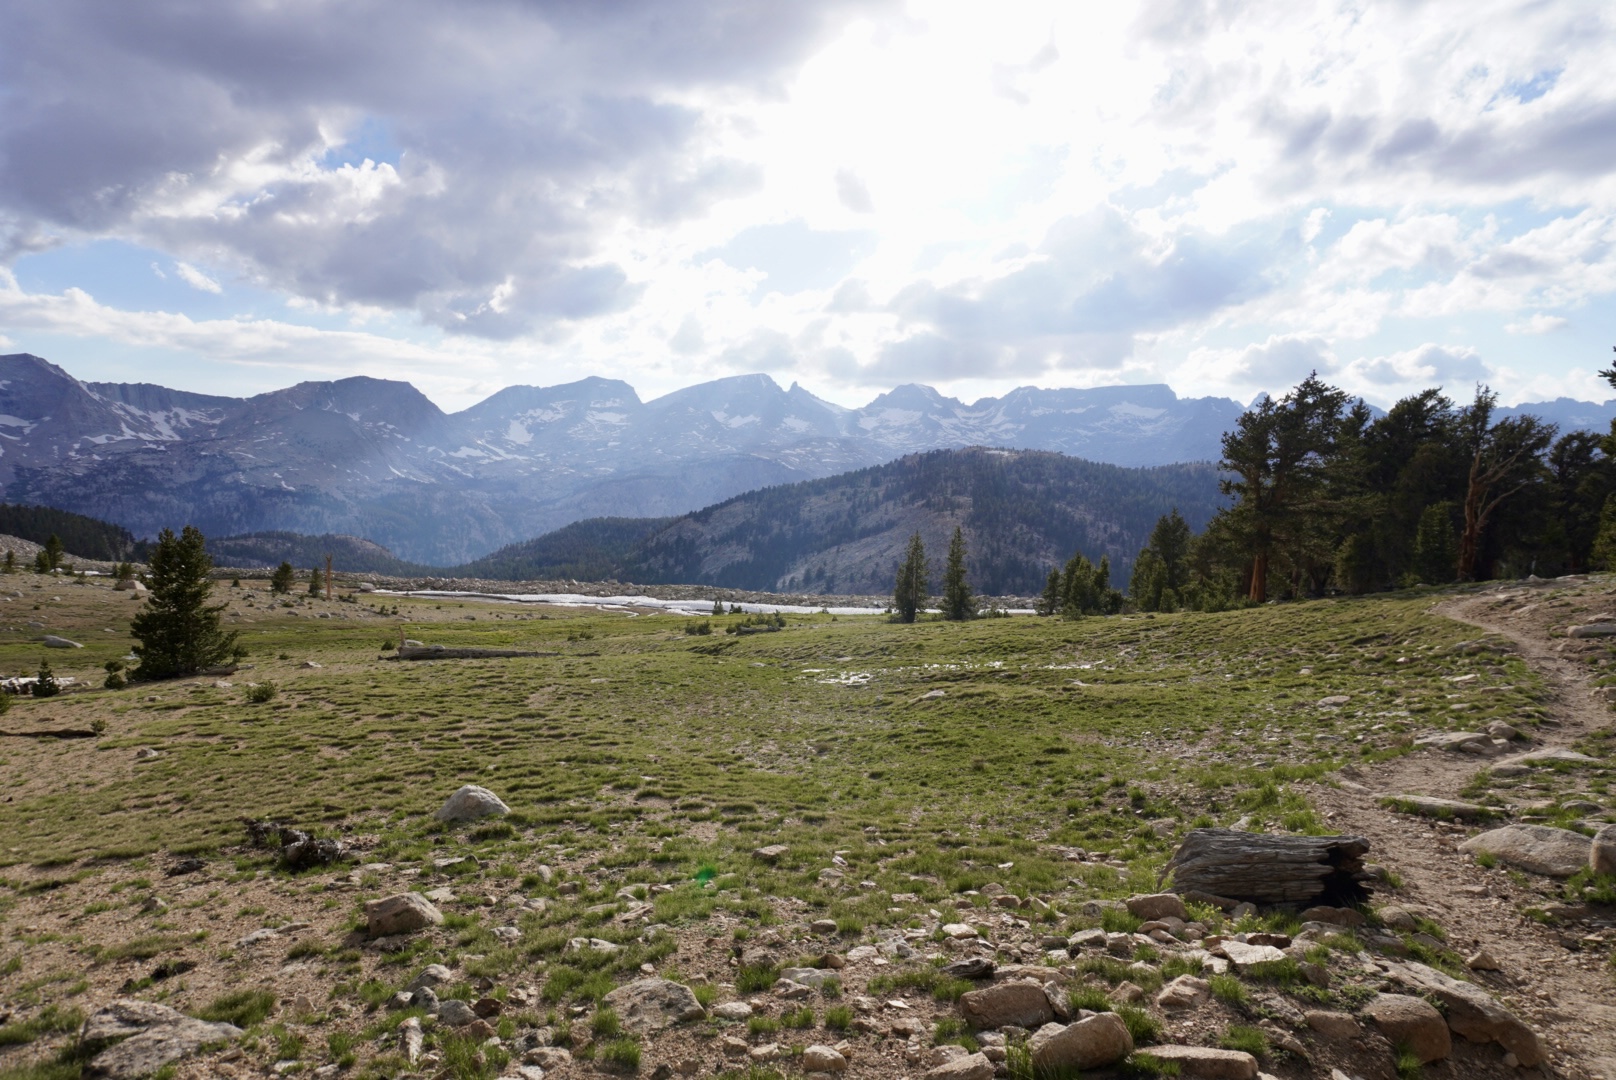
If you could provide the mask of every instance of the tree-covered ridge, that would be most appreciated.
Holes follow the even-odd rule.
[[[1313,375],[1280,399],[1266,399],[1245,414],[1223,440],[1224,491],[1234,499],[1197,537],[1164,519],[1135,563],[1129,589],[1134,603],[1147,610],[1204,609],[1337,592],[1360,593],[1408,586],[1536,575],[1547,577],[1616,564],[1616,431],[1604,437],[1580,430],[1560,436],[1555,427],[1532,415],[1500,415],[1495,394],[1483,386],[1463,405],[1432,388],[1402,399],[1382,416]]]
[[[108,561],[118,561],[131,558],[143,561],[146,545],[121,526],[82,515],[49,507],[0,503],[0,533],[43,545],[55,536],[66,553],[83,558]]]
[[[507,546],[455,570],[459,575],[508,580],[545,580],[566,579],[598,581],[619,577],[640,543],[675,518],[630,518],[610,517],[582,520],[528,541]]]
[[[1216,467],[1206,463],[1132,469],[1090,462],[1055,453],[971,448],[911,455],[894,462],[828,478],[754,491],[676,520],[641,544],[621,576],[648,583],[683,582],[745,588],[853,594],[887,594],[911,534],[919,533],[929,551],[947,551],[954,527],[963,529],[971,588],[985,595],[1035,595],[1042,589],[1049,565],[1066,561],[1074,550],[1108,558],[1124,575],[1158,517],[1176,507],[1201,526],[1220,508]]]

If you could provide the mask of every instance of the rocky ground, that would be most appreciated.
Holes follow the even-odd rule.
[[[476,791],[409,862],[378,860],[378,822],[343,835],[342,861],[290,876],[265,865],[283,838],[273,832],[194,857],[164,852],[138,864],[11,865],[0,952],[0,1077],[139,1076],[161,1070],[168,1079],[310,1073],[451,1078],[726,1075],[753,1079],[809,1073],[895,1079],[1172,1073],[1183,1077],[1616,1077],[1616,988],[1608,959],[1616,934],[1610,896],[1562,855],[1471,841],[1509,823],[1535,823],[1584,839],[1565,841],[1584,864],[1594,856],[1587,836],[1605,817],[1604,742],[1611,715],[1600,688],[1610,659],[1607,638],[1566,636],[1570,627],[1598,624],[1616,599],[1609,579],[1525,584],[1459,594],[1442,602],[1442,613],[1478,627],[1475,649],[1509,652],[1547,680],[1543,714],[1509,731],[1450,732],[1411,752],[1362,760],[1303,789],[1329,828],[1368,838],[1375,896],[1362,906],[1262,911],[1217,899],[1143,893],[1096,900],[1084,874],[1115,864],[1107,853],[1065,845],[1052,853],[1071,870],[1048,888],[948,888],[935,875],[913,874],[912,892],[864,879],[868,863],[850,847],[820,855],[764,844],[750,855],[754,866],[803,871],[841,897],[863,896],[898,916],[883,927],[825,917],[789,891],[753,894],[740,906],[707,903],[721,883],[671,880],[638,862],[614,871],[601,854],[561,844],[511,860],[499,857],[502,808]],[[906,825],[868,826],[869,849],[902,843]],[[1567,750],[1590,760],[1516,760],[1523,754]],[[572,980],[603,978],[597,1005]],[[1560,858],[1547,874],[1521,868],[1536,858]],[[85,941],[110,942],[86,962]],[[255,618],[262,600],[232,613]]]

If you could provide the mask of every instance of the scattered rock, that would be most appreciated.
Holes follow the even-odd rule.
[[[210,1023],[190,1017],[162,1005],[132,1000],[118,1000],[95,1013],[87,1020],[81,1033],[81,1041],[88,1045],[115,1039],[124,1040],[96,1054],[89,1064],[86,1075],[113,1080],[135,1080],[146,1077],[167,1065],[195,1053],[206,1044],[232,1040],[242,1035],[241,1029],[226,1023]]]
[[[995,1073],[995,1066],[984,1054],[978,1052],[948,1062],[933,1068],[923,1074],[925,1080],[993,1080]]]
[[[1252,945],[1230,940],[1222,942],[1211,951],[1216,955],[1220,954],[1230,961],[1237,971],[1243,973],[1255,965],[1286,959],[1286,954],[1281,950],[1271,945]]]
[[[420,894],[412,892],[366,902],[364,909],[367,920],[367,934],[372,938],[410,932],[443,923],[443,916],[433,904]]]
[[[1361,1027],[1356,1019],[1348,1013],[1326,1010],[1311,1010],[1304,1014],[1304,1021],[1310,1029],[1330,1039],[1341,1040],[1358,1038],[1362,1033]]]
[[[1571,877],[1589,863],[1591,843],[1588,837],[1568,830],[1539,825],[1512,824],[1477,835],[1459,845],[1459,850],[1468,853],[1488,853],[1516,868],[1552,877]]]
[[[1159,1061],[1175,1063],[1179,1066],[1179,1075],[1186,1080],[1258,1080],[1259,1073],[1257,1059],[1249,1053],[1197,1046],[1168,1045],[1149,1047],[1147,1052]]]
[[[821,1045],[813,1045],[805,1048],[799,1062],[806,1073],[841,1073],[846,1071],[848,1063],[845,1057],[832,1047]]]
[[[44,646],[48,648],[67,649],[79,649],[84,647],[81,644],[66,638],[54,635],[45,635],[43,639]]]
[[[836,981],[840,979],[835,971],[815,968],[792,967],[783,969],[780,974],[780,978],[805,986],[818,988],[828,982]]]
[[[1565,762],[1573,764],[1598,764],[1600,759],[1561,747],[1551,747],[1501,759],[1493,767],[1493,773],[1499,773],[1501,769],[1515,769],[1521,767]]]
[[[951,923],[942,926],[942,932],[946,937],[962,940],[978,937],[976,928],[964,923]]]
[[[766,862],[774,863],[789,853],[790,849],[788,845],[780,844],[773,844],[758,848],[753,851],[753,857]]]
[[[409,1064],[413,1066],[419,1061],[423,1050],[424,1038],[419,1018],[410,1016],[399,1025],[400,1039],[400,1049]]]
[[[1174,918],[1187,922],[1190,916],[1181,897],[1171,892],[1130,897],[1125,903],[1128,911],[1136,917],[1147,921]]]
[[[1575,639],[1603,637],[1616,635],[1616,623],[1593,623],[1569,627],[1567,633],[1569,637]]]
[[[712,1016],[716,1019],[731,1021],[743,1021],[749,1019],[753,1014],[753,1006],[743,1001],[733,1001],[716,1005],[711,1011]]]
[[[953,962],[942,968],[943,974],[953,977],[974,980],[990,979],[995,973],[996,965],[993,960],[983,957],[974,957]]]
[[[1205,1003],[1210,997],[1210,987],[1207,981],[1191,975],[1181,975],[1165,985],[1157,997],[1157,1005],[1165,1009],[1192,1008]]]
[[[651,978],[638,980],[611,991],[601,1000],[616,1011],[624,1029],[636,1034],[652,1034],[677,1023],[704,1018],[705,1012],[688,986],[668,980]]]
[[[1385,966],[1392,978],[1418,992],[1433,994],[1447,1006],[1447,1023],[1451,1030],[1474,1042],[1496,1041],[1515,1056],[1523,1067],[1533,1067],[1548,1059],[1546,1048],[1536,1033],[1479,987],[1452,978],[1423,964],[1409,962],[1386,962]]]
[[[1499,971],[1503,968],[1487,949],[1482,948],[1466,959],[1466,965],[1469,969],[1479,971]]]
[[[1040,1075],[1051,1075],[1097,1068],[1115,1063],[1133,1052],[1134,1044],[1126,1025],[1117,1014],[1108,1012],[1098,1014],[1064,1027],[1052,1023],[1039,1027],[1029,1042],[1034,1072]]]
[[[1496,816],[1497,811],[1482,805],[1449,799],[1416,795],[1396,795],[1386,800],[1391,808],[1422,816],[1472,821],[1483,820]]]
[[[1392,994],[1379,994],[1363,1008],[1363,1014],[1374,1023],[1394,1046],[1405,1046],[1417,1056],[1423,1065],[1448,1058],[1452,1050],[1449,1028],[1441,1013],[1423,998]]]
[[[1316,703],[1317,707],[1324,708],[1338,708],[1347,704],[1351,701],[1350,695],[1331,695],[1321,699]]]
[[[463,1001],[452,999],[440,1001],[436,1014],[440,1023],[451,1027],[458,1028],[476,1021],[478,1018],[472,1006]]]
[[[965,993],[959,999],[961,1014],[973,1029],[980,1030],[1013,1026],[1034,1030],[1054,1020],[1054,1012],[1044,988],[1038,982],[1007,982]]]
[[[1588,864],[1594,873],[1604,875],[1616,875],[1616,825],[1609,825],[1600,829],[1591,841]]]
[[[467,784],[456,790],[434,816],[437,820],[445,822],[468,822],[492,816],[505,816],[511,809],[495,794],[481,786]]]

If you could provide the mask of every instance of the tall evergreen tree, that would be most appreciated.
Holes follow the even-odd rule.
[[[910,539],[904,560],[898,570],[894,588],[893,603],[901,622],[913,623],[928,601],[929,573],[924,547],[920,534],[916,532]]]
[[[289,594],[295,583],[295,571],[289,561],[283,561],[275,571],[270,580],[270,590],[272,594]]]
[[[1458,553],[1453,522],[1453,504],[1444,502],[1431,505],[1421,515],[1413,544],[1412,572],[1419,582],[1427,584],[1447,584],[1455,579]]]
[[[1544,467],[1541,458],[1552,442],[1557,429],[1528,414],[1491,422],[1498,396],[1485,386],[1478,387],[1474,403],[1463,411],[1459,423],[1460,438],[1470,457],[1458,554],[1458,580],[1473,581],[1482,571],[1482,537],[1492,517],[1502,503],[1541,477]]]
[[[1060,610],[1061,604],[1061,590],[1062,576],[1059,568],[1051,568],[1047,577],[1044,589],[1035,607],[1036,613],[1040,616],[1052,616]]]
[[[311,577],[308,589],[308,595],[315,597],[323,596],[322,571],[320,567],[316,566],[311,569]]]
[[[1188,573],[1187,561],[1193,536],[1190,527],[1175,507],[1170,513],[1159,518],[1151,533],[1147,548],[1162,560],[1165,576],[1165,588],[1180,591],[1187,581]]]
[[[193,526],[186,526],[179,537],[165,528],[150,555],[149,595],[143,608],[132,621],[131,632],[141,642],[132,650],[141,660],[135,676],[144,680],[193,674],[226,661],[236,654],[238,634],[221,630],[220,615],[226,605],[207,605],[213,587],[209,575],[212,565],[202,533]]]
[[[966,547],[961,528],[957,525],[950,543],[944,577],[942,610],[945,618],[951,621],[963,621],[975,618],[977,611],[977,605],[967,581],[965,565]]]
[[[47,559],[49,569],[56,569],[60,567],[65,551],[63,543],[58,535],[52,533],[48,538],[43,549]]]

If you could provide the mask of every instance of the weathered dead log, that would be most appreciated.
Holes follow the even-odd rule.
[[[525,650],[464,647],[435,646],[404,646],[397,649],[397,660],[473,659],[551,656],[559,654]]]
[[[1370,847],[1368,840],[1359,836],[1305,836],[1253,833],[1223,828],[1204,828],[1190,831],[1164,871],[1173,874],[1172,891],[1183,894],[1197,891],[1263,905],[1300,907],[1316,904],[1339,906],[1361,903],[1371,894],[1370,879],[1361,862]]]
[[[45,739],[66,739],[95,738],[99,733],[93,730],[79,729],[58,729],[52,730],[18,731],[0,731],[0,737],[40,738]]]

